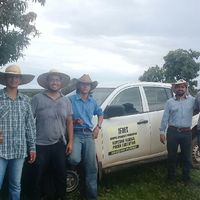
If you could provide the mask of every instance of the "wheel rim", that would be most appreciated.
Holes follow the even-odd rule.
[[[77,173],[75,171],[67,170],[67,175],[66,182],[67,186],[66,190],[68,193],[71,192],[75,191],[78,187],[79,183],[79,177]]]

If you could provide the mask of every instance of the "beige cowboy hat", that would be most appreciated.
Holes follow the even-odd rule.
[[[172,88],[175,88],[176,85],[184,84],[187,88],[188,87],[188,83],[183,79],[180,79],[178,80],[174,83],[172,83]]]
[[[20,67],[17,65],[8,65],[10,66],[6,67],[5,72],[0,72],[0,84],[5,85],[6,85],[6,80],[5,78],[10,75],[20,75],[21,81],[20,80],[20,85],[26,84],[30,82],[34,79],[35,76],[30,74],[22,74],[21,71]]]
[[[77,88],[79,83],[87,83],[91,84],[91,90],[95,89],[97,87],[98,83],[97,81],[92,81],[89,75],[87,74],[82,75],[79,79],[76,79],[77,83],[76,84],[76,88]]]
[[[66,86],[67,86],[70,81],[70,76],[69,76],[66,74],[62,73],[55,69],[51,69],[49,72],[41,74],[37,79],[38,84],[42,87],[46,89],[48,89],[48,81],[47,79],[49,75],[57,75],[61,77],[61,88],[65,87]]]

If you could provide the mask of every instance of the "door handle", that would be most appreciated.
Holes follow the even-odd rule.
[[[141,124],[149,123],[148,122],[148,120],[141,120],[136,123],[140,125]]]

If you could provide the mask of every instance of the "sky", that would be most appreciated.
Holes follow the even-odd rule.
[[[58,70],[67,74],[72,78],[78,78],[84,74],[89,74],[93,80],[97,80],[102,85],[117,85],[129,82],[137,82],[139,77],[150,67],[157,65],[161,67],[164,63],[163,57],[170,51],[180,48],[188,50],[189,49],[200,51],[200,28],[199,24],[200,18],[200,0],[105,0],[46,0],[45,6],[35,3],[30,5],[29,9],[37,13],[36,25],[41,33],[40,37],[32,39],[31,43],[24,52],[24,58],[17,62],[21,67],[23,73],[28,73],[35,74],[36,78],[29,84],[24,87],[37,88],[39,87],[36,80],[38,75],[47,72],[53,68]]]

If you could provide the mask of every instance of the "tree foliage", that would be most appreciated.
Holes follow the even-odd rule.
[[[192,89],[195,87],[193,86],[197,86],[197,81],[193,80],[194,79],[197,77],[198,77],[198,73],[200,69],[200,63],[198,62],[197,62],[200,55],[200,52],[189,50],[189,51],[181,49],[178,49],[174,51],[170,51],[164,58],[165,63],[164,63],[163,67],[165,71],[166,82],[174,82],[180,79],[183,79],[187,81]]]
[[[178,50],[170,51],[165,57],[164,55],[164,60],[165,62],[162,68],[157,67],[159,66],[153,67],[151,67],[146,71],[144,73],[138,80],[143,81],[166,82],[171,83],[176,81],[180,79],[184,79],[185,80],[189,83],[190,89],[193,93],[195,91],[194,87],[197,86],[197,81],[193,79],[198,78],[198,73],[200,69],[200,62],[199,64],[198,59],[200,56],[200,52],[191,50],[176,49]]]
[[[29,3],[31,0],[0,0],[0,65],[4,65],[9,62],[13,61],[17,61],[18,58],[22,56],[23,49],[27,47],[30,43],[30,38],[31,36],[35,37],[35,36],[39,35],[39,31],[36,28],[34,24],[35,20],[37,16],[36,13],[32,12],[26,12],[28,8]],[[38,2],[42,5],[44,5],[45,1],[46,0],[33,0],[31,1],[37,3]]]
[[[164,72],[163,68],[160,68],[157,64],[155,67],[151,67],[146,71],[145,71],[143,75],[139,77],[140,82],[141,81],[154,82],[164,82],[165,79]]]

